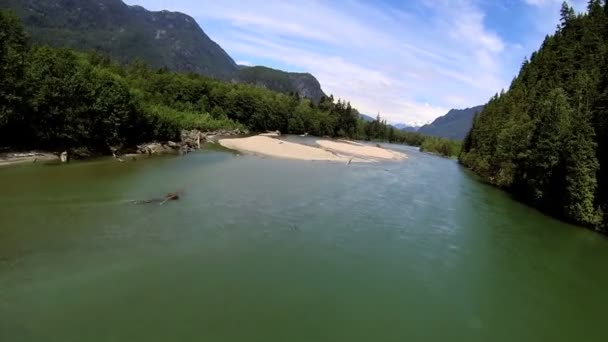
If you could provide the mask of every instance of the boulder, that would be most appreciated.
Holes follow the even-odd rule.
[[[198,130],[182,130],[181,133],[181,141],[182,145],[185,145],[191,148],[198,149],[202,148],[201,147],[201,138],[203,138],[202,133]]]
[[[185,130],[185,129],[180,132],[180,142],[166,141],[168,142],[154,142],[138,145],[136,153],[141,154],[150,154],[148,155],[159,154],[176,153],[185,154],[200,149],[202,144],[206,142],[214,142],[218,137],[225,136],[232,136],[246,134],[246,133],[239,130],[221,130],[209,132],[202,132],[199,130]]]

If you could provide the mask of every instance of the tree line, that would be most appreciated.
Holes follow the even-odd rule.
[[[464,141],[460,161],[491,183],[509,190],[522,200],[560,218],[606,231],[608,226],[608,130],[608,4],[600,0],[590,0],[585,14],[578,14],[564,1],[561,10],[561,22],[553,35],[546,37],[540,48],[524,61],[518,75],[512,82],[508,91],[495,95],[474,121],[472,129]]]
[[[181,129],[215,130],[220,129],[241,129],[256,132],[276,130],[286,133],[385,141],[421,146],[426,138],[418,134],[399,131],[378,116],[375,121],[367,122],[361,119],[357,110],[348,102],[329,96],[317,103],[294,94],[284,94],[253,86],[216,80],[195,74],[169,72],[166,68],[154,69],[137,60],[125,65],[121,65],[100,54],[32,45],[18,18],[8,12],[0,11],[0,145],[15,148],[76,149],[100,154],[107,153],[113,148],[131,146],[144,141],[178,139]]]

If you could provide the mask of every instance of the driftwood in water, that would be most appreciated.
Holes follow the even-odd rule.
[[[170,193],[165,196],[165,199],[159,204],[161,205],[165,204],[167,201],[174,200],[172,201],[178,200],[180,196],[179,195],[177,192],[173,192],[175,193]]]
[[[179,200],[180,196],[179,192],[174,192],[166,195],[162,198],[157,198],[145,200],[133,201],[131,202],[134,204],[140,205],[141,204],[146,204],[159,203],[159,205],[163,205],[167,202],[170,201],[174,201]]]

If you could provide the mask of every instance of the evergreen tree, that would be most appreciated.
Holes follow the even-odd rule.
[[[23,82],[27,55],[27,51],[29,42],[25,33],[17,18],[13,15],[6,12],[0,11],[0,143],[5,143],[15,138],[13,129],[20,125],[20,121],[24,120],[23,113],[24,91],[25,91]]]
[[[561,27],[564,28],[568,23],[570,21],[575,18],[575,13],[573,8],[565,1],[562,4],[560,12],[560,17]]]
[[[519,74],[513,81],[508,91],[491,99],[475,120],[472,128],[464,142],[459,161],[481,175],[490,182],[515,193],[523,200],[557,216],[598,229],[607,229],[608,222],[608,159],[608,19],[606,2],[591,0],[588,4],[588,13],[576,16],[573,9],[565,2],[561,9],[561,25],[553,36],[547,36],[539,50],[533,53],[528,62],[523,63]]]

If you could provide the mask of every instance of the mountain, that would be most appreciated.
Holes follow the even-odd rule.
[[[153,12],[139,6],[130,6],[119,0],[0,0],[0,7],[13,10],[23,21],[34,42],[55,47],[65,47],[80,50],[93,50],[106,54],[123,63],[139,59],[156,68],[165,67],[173,71],[192,72],[224,80],[232,80],[256,84],[272,90],[289,93],[295,91],[302,96],[308,97],[318,101],[323,94],[318,81],[311,74],[289,73],[265,68],[261,71],[240,66],[216,43],[208,37],[192,17],[178,12],[163,11]]]
[[[237,81],[261,86],[269,89],[285,93],[298,93],[300,96],[309,98],[317,103],[325,96],[317,79],[309,73],[291,73],[262,66],[248,67],[239,66],[240,70],[238,71],[236,79]]]
[[[401,123],[397,123],[399,124],[395,124],[392,126],[402,131],[409,132],[417,132],[420,128],[420,126],[414,126],[407,124]]]
[[[219,78],[228,78],[237,71],[237,66],[233,59],[217,44],[208,37],[192,17],[181,13],[165,11],[151,12],[139,6],[128,6],[120,0],[57,0],[51,1],[29,0],[0,0],[0,7],[13,9],[20,16],[35,42],[57,47],[65,47],[82,50],[95,50],[109,55],[122,62],[132,61],[139,58],[154,67],[166,67],[171,70],[178,71],[193,72]]]
[[[359,116],[363,121],[367,122],[371,122],[376,120],[377,119],[369,115],[363,114],[359,114]]]
[[[425,125],[419,128],[418,132],[427,135],[441,137],[456,140],[463,140],[471,128],[474,116],[483,110],[484,105],[474,107],[465,109],[452,109],[445,115],[437,118],[430,124]]]

